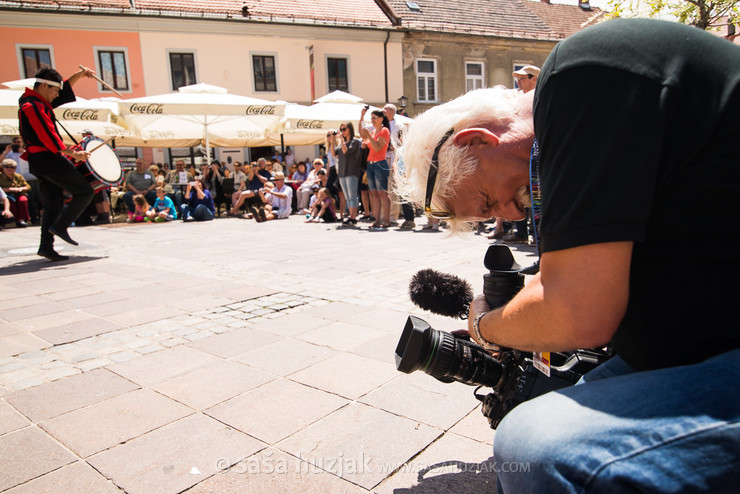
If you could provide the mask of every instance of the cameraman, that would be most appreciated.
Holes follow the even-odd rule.
[[[500,88],[475,91],[419,115],[406,134],[402,152],[407,174],[397,177],[402,196],[459,229],[464,221],[484,220],[497,216],[520,221],[529,203],[530,158],[536,137],[539,148],[539,168],[542,203],[541,227],[542,243],[541,270],[507,306],[492,311],[481,295],[471,304],[469,330],[478,342],[492,351],[498,345],[532,351],[560,351],[601,346],[611,342],[618,356],[586,375],[579,385],[546,394],[519,406],[502,421],[495,438],[496,461],[528,464],[526,471],[499,472],[499,492],[731,492],[740,480],[740,400],[736,392],[740,374],[740,334],[736,317],[737,281],[740,276],[740,147],[740,50],[729,42],[695,28],[674,23],[641,19],[610,21],[585,30],[558,44],[544,65],[534,96]],[[438,155],[437,179],[428,189],[430,162]],[[688,232],[713,242],[705,247],[689,241]]]

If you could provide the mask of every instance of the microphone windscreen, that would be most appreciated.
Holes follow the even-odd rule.
[[[424,269],[419,271],[410,279],[409,292],[411,300],[414,304],[423,309],[444,316],[460,318],[466,318],[469,310],[469,305],[473,298],[473,290],[468,282],[454,275],[441,273],[431,269]]]

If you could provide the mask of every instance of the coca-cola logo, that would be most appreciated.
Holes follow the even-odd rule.
[[[237,137],[240,138],[255,138],[253,139],[259,138],[264,136],[258,132],[252,131],[243,131],[239,130],[238,132],[237,130]]]
[[[19,130],[17,126],[11,125],[2,124],[1,126],[0,124],[0,133],[4,134],[5,135],[15,135],[19,133]]]
[[[147,138],[150,139],[163,139],[168,138],[170,139],[175,137],[174,132],[172,131],[152,131],[147,133]]]
[[[276,106],[265,105],[261,106],[250,106],[252,105],[246,107],[246,115],[275,115],[276,110]]]
[[[319,120],[298,120],[297,125],[296,123],[297,128],[302,129],[323,129],[323,121]]]
[[[97,121],[99,116],[99,111],[91,109],[78,110],[72,109],[65,109],[61,117],[65,120],[76,120],[93,121]]]
[[[129,109],[130,113],[147,114],[163,114],[163,104],[153,104],[132,104]]]

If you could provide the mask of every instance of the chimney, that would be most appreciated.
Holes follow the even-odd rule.
[[[579,6],[582,10],[587,11],[591,11],[591,8],[589,0],[579,0]]]
[[[549,0],[539,0],[543,3],[547,4],[551,4],[551,1]]]

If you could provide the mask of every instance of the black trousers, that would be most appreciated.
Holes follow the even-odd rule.
[[[49,152],[31,154],[29,158],[29,169],[39,180],[40,189],[44,204],[44,210],[41,220],[41,233],[40,248],[48,250],[53,247],[54,239],[53,235],[48,231],[51,226],[58,230],[66,230],[77,217],[83,212],[94,196],[94,192],[89,183],[66,157]],[[64,190],[73,197],[68,204],[64,205]]]

